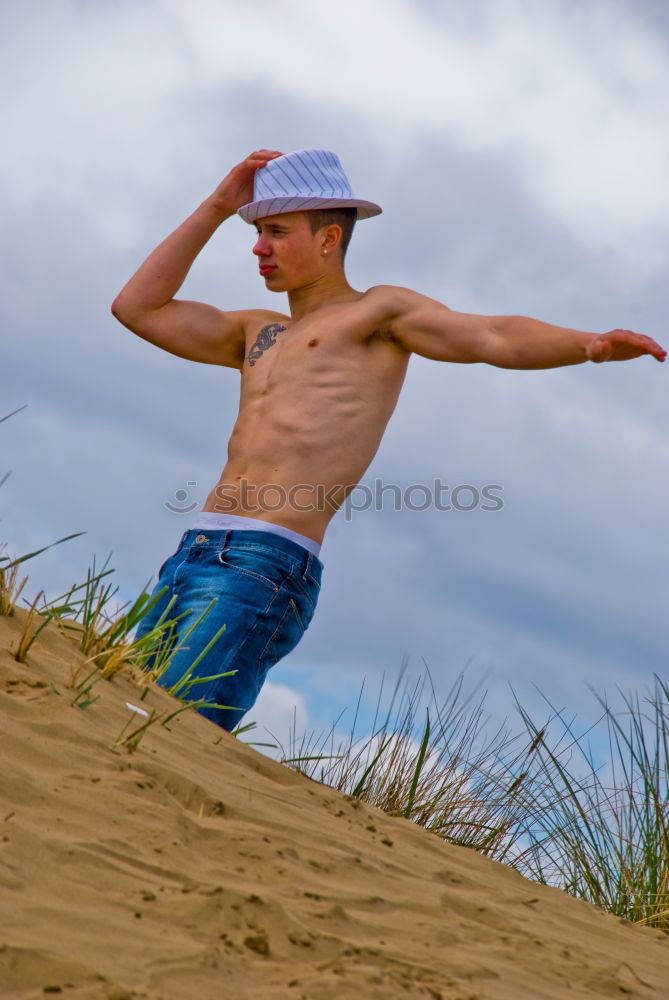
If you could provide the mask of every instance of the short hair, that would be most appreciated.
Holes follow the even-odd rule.
[[[357,208],[353,206],[344,206],[325,209],[308,210],[304,212],[308,219],[312,234],[316,233],[322,227],[335,223],[342,227],[341,243],[341,258],[343,262],[353,231],[357,217]]]

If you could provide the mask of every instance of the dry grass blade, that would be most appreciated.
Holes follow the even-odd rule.
[[[16,661],[21,663],[26,662],[28,652],[35,640],[48,623],[50,619],[49,616],[44,616],[37,612],[36,607],[38,600],[44,596],[44,591],[39,591],[29,608],[28,613],[24,621],[22,632],[19,641],[15,656]],[[36,620],[40,620],[40,624],[36,625]]]
[[[0,615],[11,616],[15,615],[15,608],[19,597],[29,579],[27,574],[20,583],[17,579],[18,573],[18,562],[12,562],[6,567],[0,566]],[[2,548],[4,549],[5,545],[4,542]]]

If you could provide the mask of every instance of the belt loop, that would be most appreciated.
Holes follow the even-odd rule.
[[[305,561],[304,569],[302,575],[302,579],[305,580],[310,573],[313,555],[310,551],[307,551],[307,557]]]

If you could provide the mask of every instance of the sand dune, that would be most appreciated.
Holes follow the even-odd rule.
[[[491,1000],[612,997],[669,998],[669,936],[660,931],[637,927],[554,890],[539,886],[467,849],[452,847],[416,825],[343,796],[268,759],[189,710],[166,727],[152,726],[134,753],[112,746],[130,714],[126,701],[146,707],[178,707],[166,693],[157,688],[139,703],[140,687],[127,675],[95,685],[99,700],[85,709],[71,706],[74,693],[67,685],[72,667],[84,657],[51,623],[32,647],[28,664],[18,664],[8,650],[17,643],[24,614],[0,619],[0,921],[0,996],[27,999],[54,993],[67,998],[217,1000],[230,997],[245,1000],[395,1000]]]

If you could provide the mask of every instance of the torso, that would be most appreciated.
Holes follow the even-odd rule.
[[[254,517],[285,526],[322,543],[328,522],[363,475],[378,450],[385,428],[398,400],[411,355],[395,341],[385,325],[386,307],[381,289],[371,288],[354,300],[325,306],[294,322],[289,315],[259,311],[247,325],[245,358],[242,366],[239,411],[228,445],[228,458],[220,478],[206,500],[202,510]]]

